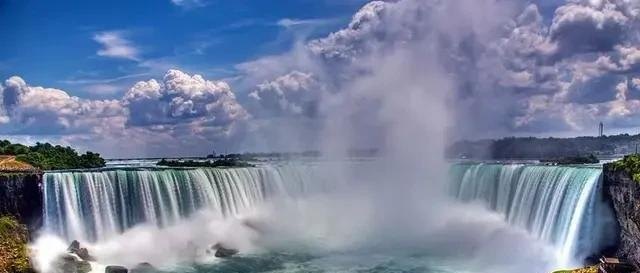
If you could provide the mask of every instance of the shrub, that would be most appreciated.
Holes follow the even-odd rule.
[[[0,217],[0,272],[11,272],[20,273],[33,272],[30,264],[27,245],[28,235],[27,228],[23,225],[17,222],[17,220],[11,217]]]
[[[611,163],[613,170],[618,171],[626,171],[632,177],[635,182],[640,182],[640,155],[636,154],[632,154],[634,155],[629,155],[625,156],[622,160],[614,161],[616,162]]]

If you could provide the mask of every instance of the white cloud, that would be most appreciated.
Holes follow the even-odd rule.
[[[373,1],[368,3],[355,14],[352,19],[347,28],[334,32],[327,37],[312,41],[308,45],[310,50],[314,53],[323,56],[328,59],[343,59],[348,60],[352,59],[363,50],[363,46],[368,42],[373,42],[374,34],[382,20],[381,18],[382,14],[389,3],[381,1]]]
[[[244,130],[244,122],[249,118],[248,114],[236,100],[235,95],[227,83],[220,81],[209,81],[198,75],[192,76],[177,70],[169,70],[161,81],[152,80],[137,82],[120,100],[94,100],[75,97],[60,89],[30,86],[22,78],[15,76],[8,79],[0,86],[2,101],[0,108],[0,135],[29,135],[56,136],[67,141],[107,147],[127,146],[123,142],[150,145],[147,154],[177,153],[199,151],[194,147],[200,145],[208,146],[214,143],[226,143],[231,146],[238,144],[234,138]],[[113,148],[107,150],[114,153]],[[148,144],[141,143],[148,140]]]
[[[143,126],[170,125],[178,123],[198,123],[211,126],[231,126],[237,121],[245,120],[248,116],[245,110],[236,100],[235,95],[227,83],[220,81],[209,81],[198,75],[191,76],[178,70],[169,70],[165,75],[161,83],[153,79],[136,83],[124,96],[123,101],[129,110],[129,117],[128,124],[132,126]]]
[[[268,112],[272,114],[279,115],[289,114],[293,115],[312,116],[316,115],[318,100],[324,91],[324,87],[309,73],[305,73],[297,71],[294,71],[286,75],[279,77],[272,81],[265,82],[257,86],[256,90],[250,93],[249,97],[254,100]]]
[[[133,43],[125,38],[125,33],[121,31],[106,31],[102,32],[94,33],[93,40],[102,45],[102,48],[95,53],[99,56],[114,58],[129,59],[129,60],[140,61],[139,57],[140,51]]]
[[[22,78],[14,76],[5,81],[2,89],[3,105],[8,123],[2,127],[2,132],[14,134],[62,134],[91,133],[97,128],[115,122],[124,117],[124,109],[117,100],[89,100],[71,96],[64,91],[58,89],[29,86]]]
[[[279,26],[286,28],[291,28],[303,26],[317,26],[326,24],[330,23],[335,20],[327,19],[302,19],[288,18],[285,18],[278,20],[276,24]]]

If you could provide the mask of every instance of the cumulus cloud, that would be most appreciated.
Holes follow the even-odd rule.
[[[95,132],[96,128],[121,120],[124,110],[117,100],[87,100],[72,96],[61,90],[57,89],[29,86],[22,78],[14,76],[5,81],[2,90],[6,124],[3,128],[5,133],[20,134],[57,134],[88,133]]]
[[[319,98],[324,93],[324,87],[309,73],[294,71],[286,75],[279,77],[272,81],[265,82],[257,86],[256,90],[250,93],[249,97],[255,101],[267,111],[277,115],[284,115],[288,114],[295,115],[301,115],[311,117],[315,116],[317,111],[317,105]]]
[[[161,83],[155,80],[137,82],[124,96],[124,104],[129,108],[129,125],[137,126],[163,125],[195,121],[202,122],[217,126],[228,126],[236,121],[246,119],[248,115],[242,106],[238,104],[234,95],[227,83],[220,81],[207,81],[199,75],[192,76],[177,70],[168,70]]]
[[[350,60],[363,53],[366,44],[373,41],[376,31],[381,30],[377,27],[382,23],[382,18],[385,8],[388,3],[381,1],[373,1],[368,3],[357,12],[353,17],[347,28],[338,31],[331,34],[327,37],[311,41],[308,45],[309,49],[314,53],[322,56],[327,59]]]
[[[617,5],[610,3],[603,3],[597,6],[569,3],[558,8],[555,13],[552,23],[549,30],[549,39],[552,44],[549,53],[564,56],[581,53],[610,51],[626,37],[629,19],[619,10]]]
[[[93,141],[96,146],[102,140],[116,147],[120,147],[119,141],[125,140],[142,145],[155,145],[152,153],[156,154],[160,151],[171,152],[199,151],[193,147],[200,145],[209,146],[215,143],[225,143],[243,129],[243,123],[249,116],[245,109],[235,100],[235,95],[227,83],[220,81],[210,81],[197,74],[192,76],[177,70],[169,70],[161,81],[153,79],[136,83],[120,100],[94,100],[75,97],[60,89],[39,87],[28,85],[22,78],[15,76],[8,79],[0,86],[2,97],[2,104],[0,108],[0,132],[4,135],[56,135],[68,142],[88,142],[89,147]],[[151,138],[157,139],[146,144],[140,143]],[[168,143],[172,141],[174,150],[168,150]],[[181,148],[178,144],[190,146]]]
[[[124,37],[125,33],[121,31],[106,31],[102,32],[94,33],[93,40],[100,44],[101,44],[102,48],[95,53],[99,56],[114,58],[119,58],[133,60],[139,60],[140,50],[131,42]]]

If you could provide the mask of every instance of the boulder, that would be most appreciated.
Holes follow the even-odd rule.
[[[158,272],[158,270],[152,265],[150,263],[144,262],[145,263],[140,263],[133,268],[128,272],[132,273],[151,273]]]
[[[128,269],[124,267],[120,266],[107,266],[105,269],[105,273],[128,273]]]
[[[54,264],[54,272],[59,273],[87,273],[91,272],[92,268],[88,261],[80,260],[75,256],[69,253],[68,254],[64,254],[57,258]]]
[[[95,261],[95,258],[89,254],[88,250],[85,248],[81,248],[75,252],[74,253],[83,260],[88,261]]]
[[[59,257],[58,257],[54,263],[54,272],[59,273],[77,273],[78,271],[78,261],[76,257],[70,254],[64,254]]]
[[[76,239],[75,241],[74,239],[67,249],[67,251],[73,253],[77,252],[80,248],[80,244]]]
[[[87,261],[78,261],[76,264],[76,272],[79,273],[87,273],[91,272],[92,268],[89,262]]]
[[[219,246],[216,250],[215,255],[214,253],[215,257],[222,258],[227,258],[236,255],[239,251],[235,249],[228,248],[222,247],[224,246]]]

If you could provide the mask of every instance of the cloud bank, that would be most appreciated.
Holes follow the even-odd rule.
[[[152,79],[138,82],[119,100],[90,100],[72,96],[62,90],[28,85],[21,77],[11,77],[2,84],[2,111],[0,117],[0,130],[6,135],[38,135],[57,136],[63,143],[75,143],[83,147],[97,147],[107,154],[132,156],[140,152],[150,155],[187,155],[191,153],[207,151],[213,147],[213,143],[223,143],[241,129],[249,114],[237,101],[228,84],[220,81],[207,81],[199,75],[190,75],[177,70],[169,70],[161,80]]]

